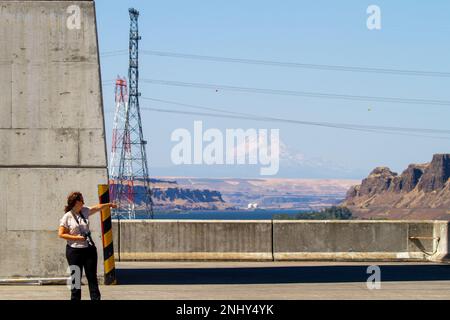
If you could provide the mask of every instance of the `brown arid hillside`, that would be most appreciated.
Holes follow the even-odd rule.
[[[435,154],[430,163],[420,164],[412,164],[399,175],[386,167],[378,167],[373,170],[368,177],[364,179],[360,185],[353,186],[348,190],[346,198],[342,205],[346,206],[352,211],[353,215],[359,218],[372,219],[427,219],[450,220],[450,154]]]

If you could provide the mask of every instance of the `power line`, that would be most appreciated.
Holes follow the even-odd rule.
[[[173,101],[166,100],[154,98],[142,97],[143,100],[153,101],[158,102],[182,106],[196,109],[203,110],[218,112],[226,114],[238,115],[251,118],[251,120],[260,120],[291,123],[309,125],[317,125],[333,127],[349,127],[362,129],[379,130],[406,132],[435,133],[433,134],[450,134],[450,130],[438,129],[418,128],[396,127],[383,126],[367,125],[358,125],[341,123],[319,122],[303,121],[297,120],[285,119],[273,117],[262,116],[246,113],[228,111],[223,109],[214,108],[201,106]]]
[[[449,140],[450,138],[448,137],[428,136],[397,132],[385,131],[370,129],[362,129],[354,127],[337,126],[333,125],[317,124],[307,123],[294,121],[285,119],[285,120],[290,122],[305,125],[313,125],[340,129],[344,129],[358,131],[379,133],[408,136],[427,138],[440,139]],[[274,121],[272,120],[260,119],[256,118],[228,115],[213,114],[209,113],[193,112],[178,110],[163,109],[153,108],[144,107],[143,110],[165,113],[179,114],[190,115],[202,116],[213,117],[227,118],[238,119],[244,119],[258,121]]]
[[[167,86],[172,86],[218,90],[219,89],[229,91],[276,95],[308,97],[315,98],[334,99],[358,101],[383,102],[410,104],[433,105],[437,105],[450,106],[450,101],[442,100],[416,99],[392,97],[370,96],[349,95],[343,94],[296,91],[273,89],[267,89],[235,86],[186,82],[151,79],[142,79],[141,81],[145,83],[155,84]]]
[[[278,119],[277,122],[286,122],[293,123],[303,125],[308,125],[350,130],[367,132],[388,134],[408,136],[427,138],[449,140],[449,137],[431,136],[389,131],[383,130],[378,130],[367,128],[359,128],[355,126],[349,126],[328,124],[324,123],[318,123],[302,121],[298,121],[285,119]],[[276,121],[272,119],[257,118],[233,115],[221,114],[206,113],[200,112],[192,112],[180,110],[175,110],[143,107],[142,110],[164,113],[180,114],[211,117],[215,117],[237,119],[241,119],[257,121]]]
[[[419,128],[403,127],[375,126],[377,125],[360,125],[341,123],[319,122],[306,121],[278,118],[274,117],[260,116],[252,114],[239,112],[235,112],[222,109],[201,106],[190,104],[167,100],[145,97],[141,97],[141,99],[151,101],[182,106],[195,109],[211,111],[225,114],[226,115],[232,115],[243,116],[238,119],[243,119],[259,121],[282,122],[287,123],[307,125],[313,125],[330,127],[341,128],[353,128],[369,130],[383,130],[387,131],[410,132],[441,134],[450,134],[450,130],[440,129]],[[217,117],[223,116],[220,114],[214,114]],[[113,111],[106,111],[106,113],[110,113]],[[204,114],[195,114],[199,116]],[[213,116],[213,114],[208,114],[208,115]],[[171,111],[177,111],[176,109]]]
[[[371,67],[349,66],[339,65],[317,64],[263,60],[256,59],[236,58],[190,54],[170,52],[150,50],[141,50],[142,54],[147,55],[196,60],[215,62],[233,63],[258,65],[293,68],[299,68],[319,70],[352,72],[365,73],[390,74],[396,75],[413,76],[438,77],[450,77],[450,72],[445,72],[421,70],[395,69],[396,68],[375,68]],[[127,50],[117,50],[102,53],[101,57],[109,57],[127,54]]]
[[[108,57],[122,55],[127,55],[129,53],[128,50],[114,50],[116,51],[112,51],[104,52],[100,53],[100,56],[103,57]]]
[[[111,85],[115,85],[116,80],[103,80],[102,82],[102,86]]]
[[[176,105],[183,106],[196,109],[211,111],[224,113],[227,114],[231,114],[249,116],[254,116],[254,115],[244,113],[236,112],[220,109],[195,105],[178,102],[166,100],[158,99],[156,98],[142,97],[143,100],[147,100],[152,101],[159,102]],[[257,117],[259,117],[260,116],[255,116]]]

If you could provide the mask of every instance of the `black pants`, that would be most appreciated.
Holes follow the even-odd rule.
[[[89,289],[91,300],[100,300],[101,296],[98,285],[97,272],[97,251],[96,247],[80,248],[73,248],[67,245],[66,250],[66,256],[69,266],[78,266],[80,271],[79,276],[78,283],[81,284],[81,280],[83,269],[84,268],[88,282]],[[71,300],[81,300],[81,287],[77,288],[73,287],[71,290]]]

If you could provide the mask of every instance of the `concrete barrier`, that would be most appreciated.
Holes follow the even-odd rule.
[[[357,260],[366,261],[375,260],[379,261],[390,260],[408,260],[415,261],[438,260],[445,258],[448,250],[447,240],[448,234],[447,227],[448,223],[443,221],[273,221],[274,233],[274,260]]]
[[[125,260],[272,260],[272,221],[246,221],[182,220],[120,220],[120,233],[119,232],[119,224],[116,219],[113,223],[113,229],[116,253],[116,259]]]
[[[161,220],[120,220],[114,220],[113,225],[116,259],[123,260],[270,260],[278,261],[285,260],[386,261],[442,261],[448,259],[448,222],[444,221],[320,221],[302,220],[298,221],[286,220],[247,221]]]

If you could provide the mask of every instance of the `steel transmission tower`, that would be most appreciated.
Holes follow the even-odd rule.
[[[140,38],[138,28],[138,20],[139,12],[134,9],[129,9],[130,17],[129,60],[129,74],[128,103],[125,102],[125,94],[123,101],[121,110],[116,112],[115,118],[121,121],[123,116],[124,123],[123,132],[118,124],[115,137],[123,142],[121,148],[115,147],[116,155],[112,155],[111,161],[117,158],[117,152],[120,151],[120,156],[116,183],[113,187],[112,195],[119,207],[114,213],[120,217],[135,218],[138,210],[146,214],[148,217],[153,218],[153,208],[152,193],[150,185],[146,152],[146,142],[143,137],[142,126],[139,103],[139,71],[138,54]],[[112,165],[110,170],[116,170]],[[118,91],[116,82],[116,92]],[[116,104],[117,102],[117,93],[116,94]],[[126,89],[122,92],[128,92]],[[126,81],[124,85],[126,87]]]

